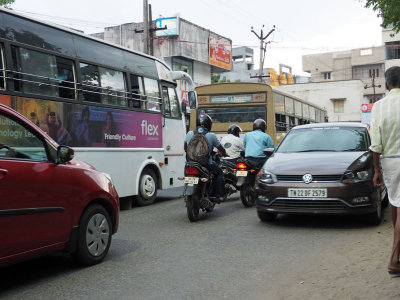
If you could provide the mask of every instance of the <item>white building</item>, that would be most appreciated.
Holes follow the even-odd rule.
[[[382,31],[382,42],[384,46],[385,50],[385,70],[393,66],[400,66],[400,33],[396,34],[392,29],[392,27],[388,27],[390,28],[384,28]]]
[[[360,79],[363,83],[363,95],[366,102],[372,103],[382,98],[385,94],[384,75],[385,68],[384,53],[384,46],[378,46],[380,47],[361,48],[344,51],[340,51],[316,54],[302,56],[303,66],[303,71],[310,73],[312,82],[325,82],[355,79]]]
[[[362,118],[361,111],[361,104],[365,103],[363,95],[364,89],[362,80],[345,80],[343,81],[335,81],[286,85],[280,86],[279,88],[302,99],[304,99],[314,104],[321,106],[327,110],[328,118],[328,122],[347,121],[361,122]]]

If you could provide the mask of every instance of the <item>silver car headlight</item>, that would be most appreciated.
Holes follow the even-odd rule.
[[[270,172],[265,169],[262,169],[261,172],[259,179],[261,182],[265,183],[272,184],[277,182],[277,178],[276,175]]]
[[[355,183],[360,182],[367,181],[371,179],[371,173],[366,170],[362,170],[360,171],[356,171],[346,172],[343,177],[343,183]]]

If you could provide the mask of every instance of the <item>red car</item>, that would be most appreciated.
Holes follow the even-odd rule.
[[[107,254],[111,243],[112,234],[117,233],[119,218],[119,197],[109,175],[100,172],[90,165],[73,158],[74,150],[66,146],[60,146],[30,120],[6,106],[0,104],[0,266],[6,265],[47,254],[56,251],[64,251],[74,254],[81,263],[91,265],[101,262]]]

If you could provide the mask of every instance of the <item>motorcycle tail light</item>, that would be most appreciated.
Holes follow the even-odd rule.
[[[240,161],[237,165],[238,169],[247,169],[247,167],[245,163],[241,162]]]
[[[186,167],[185,170],[185,174],[188,175],[199,175],[199,170],[197,168],[193,167],[189,166],[191,167]]]

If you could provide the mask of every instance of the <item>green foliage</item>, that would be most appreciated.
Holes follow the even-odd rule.
[[[14,3],[16,1],[14,0],[0,0],[0,6],[4,6],[6,8],[10,8],[10,5]]]
[[[242,80],[238,79],[233,82],[237,83],[242,82],[240,81]]]
[[[214,84],[218,83],[220,79],[220,74],[214,74],[216,75],[211,75],[211,83]]]
[[[382,26],[385,28],[389,26],[393,26],[393,30],[397,33],[400,32],[400,6],[398,0],[366,0],[365,7],[374,9],[372,10],[378,13],[377,17],[382,17],[383,23],[382,21]]]

